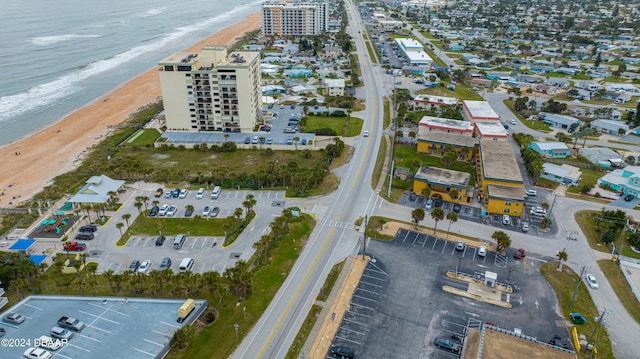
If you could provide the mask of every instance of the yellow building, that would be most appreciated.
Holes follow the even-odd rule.
[[[434,167],[425,166],[420,168],[414,177],[413,191],[421,195],[423,188],[428,187],[431,191],[431,197],[435,194],[440,194],[444,200],[452,202],[470,202],[471,198],[466,196],[467,190],[471,176],[469,173]],[[457,192],[457,196],[453,199],[451,195],[453,189]]]
[[[449,133],[438,131],[428,131],[418,135],[417,152],[420,153],[424,153],[433,156],[440,157],[444,156],[446,146],[451,144],[456,152],[458,161],[471,161],[476,153],[477,151],[478,139],[470,136],[454,133]]]
[[[508,214],[511,216],[520,217],[525,211],[525,198],[526,196],[523,179],[511,145],[504,142],[491,140],[480,140],[480,166],[475,169],[477,170],[478,186],[482,190],[478,195],[486,206],[487,212],[495,214]]]

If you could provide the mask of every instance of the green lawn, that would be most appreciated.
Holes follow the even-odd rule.
[[[377,57],[373,48],[373,46],[370,41],[365,41],[365,42],[369,56],[372,62],[372,63],[376,64],[378,63],[377,58]]]
[[[608,282],[612,287],[618,298],[627,311],[636,322],[640,323],[640,303],[631,288],[631,287],[624,276],[621,272],[621,267],[615,262],[608,260],[599,260],[598,265],[606,277]]]
[[[445,168],[442,163],[441,158],[417,153],[417,147],[410,145],[396,145],[395,150],[395,162],[397,166],[415,169],[414,163],[418,163],[422,166],[429,166]],[[469,185],[472,186],[475,184],[475,169],[472,163],[457,161],[451,165],[450,169],[471,174]]]
[[[560,307],[560,311],[565,319],[570,322],[570,313],[577,312],[587,318],[588,322],[576,325],[579,334],[584,334],[588,340],[595,328],[596,322],[594,318],[600,315],[583,281],[580,282],[573,306],[570,307],[571,299],[574,292],[578,279],[578,275],[565,265],[562,271],[557,271],[558,261],[543,263],[540,268],[542,274],[553,288],[556,294]],[[593,337],[592,342],[597,348],[598,358],[614,358],[612,351],[611,343],[607,332],[605,326],[601,325]],[[582,351],[578,353],[578,358],[589,358],[591,353]]]
[[[581,189],[585,184],[591,187],[595,187],[598,179],[604,175],[604,173],[595,169],[585,168],[580,168],[581,174],[580,181],[577,186],[572,186],[566,190],[568,192],[575,193],[579,193]]]
[[[431,87],[419,90],[415,93],[420,94],[438,96],[453,97],[457,98],[461,100],[482,100],[482,97],[475,91],[471,90],[471,88],[467,86],[461,84],[457,84],[455,91],[450,90],[445,87],[435,86],[437,87]]]
[[[363,124],[363,120],[355,117],[327,117],[310,115],[306,117],[306,124],[304,127],[304,132],[311,132],[320,128],[330,128],[335,131],[338,136],[351,137],[359,135],[362,129]],[[348,123],[345,127],[345,125],[348,119]]]
[[[124,143],[129,146],[135,146],[142,147],[148,145],[152,145],[161,134],[157,129],[151,128],[153,129],[143,129],[137,132]]]
[[[598,211],[588,210],[583,210],[575,213],[575,219],[580,227],[588,242],[591,248],[603,252],[610,253],[609,248],[605,244],[600,241],[600,234],[596,230],[595,222],[592,216],[599,213]]]
[[[217,236],[224,236],[225,232],[222,225],[226,222],[225,218],[206,218],[196,219],[192,216],[191,218],[178,218],[148,217],[148,211],[143,211],[131,225],[130,230],[131,235],[144,235],[151,236],[158,235],[160,231],[165,235],[188,234],[194,235]],[[195,208],[194,215],[201,213],[204,206]],[[183,212],[185,208],[178,208],[179,213]]]

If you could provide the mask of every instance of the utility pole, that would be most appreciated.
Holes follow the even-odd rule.
[[[363,246],[363,260],[366,259],[366,251],[367,237],[366,233],[367,223],[367,215],[365,215],[364,220],[364,229]]]
[[[393,78],[393,92],[394,96],[393,101],[393,108],[390,114],[392,117],[394,122],[393,131],[392,142],[390,154],[390,163],[389,182],[388,186],[387,197],[391,197],[391,191],[393,175],[394,159],[394,155],[396,136],[397,127],[396,120],[396,84],[396,76],[392,74]]]
[[[578,289],[580,284],[582,280],[582,277],[584,273],[587,266],[583,266],[578,280],[570,303],[570,308],[573,306]]]
[[[587,341],[587,345],[585,346],[585,350],[587,349],[591,342],[596,332],[600,325],[604,320],[604,318],[605,314],[610,313],[604,307],[602,313],[598,319],[594,328],[588,340]]]

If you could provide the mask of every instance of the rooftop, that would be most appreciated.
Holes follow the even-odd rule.
[[[430,127],[436,127],[445,129],[449,129],[459,131],[473,131],[473,124],[470,122],[437,117],[427,116],[423,116],[419,123],[419,125]]]
[[[537,147],[539,149],[543,151],[564,150],[569,150],[568,146],[565,143],[561,142],[534,142],[534,143]]]
[[[518,187],[499,185],[491,184],[487,186],[488,197],[493,198],[498,198],[516,200],[524,200],[526,195],[524,187]]]
[[[494,110],[488,102],[484,101],[465,100],[463,103],[465,107],[470,114],[474,119],[494,119],[498,120],[499,118],[498,114]]]
[[[448,187],[450,186],[459,187],[466,187],[468,184],[471,176],[469,173],[435,167],[425,166],[419,169],[415,176],[415,179],[422,180],[430,183],[434,183]]]
[[[509,136],[509,134],[502,124],[496,121],[479,121],[475,123],[477,131],[481,137],[501,137],[505,138]]]
[[[458,104],[459,100],[457,98],[440,96],[428,95],[421,94],[416,96],[415,97],[413,101],[416,102],[421,102],[441,104],[450,105],[454,105]]]
[[[500,180],[517,183],[524,183],[511,145],[505,145],[505,141],[496,141],[488,139],[480,141],[481,155],[482,165],[484,178]]]
[[[467,135],[452,133],[448,133],[437,131],[430,131],[418,135],[418,140],[421,141],[437,143],[445,144],[449,144],[466,147],[475,147],[478,143],[478,139]]]

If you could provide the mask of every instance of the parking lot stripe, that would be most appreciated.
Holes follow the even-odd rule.
[[[346,341],[359,345],[361,345],[361,343],[353,340],[349,339],[336,335],[336,338]]]
[[[437,237],[436,239],[435,237],[434,243],[432,247],[432,250],[434,250],[436,245],[438,241]]]
[[[367,300],[372,302],[377,303],[377,300],[368,298],[361,296],[355,295],[354,293],[353,297],[362,299]]]
[[[343,326],[340,326],[340,329],[345,331],[348,332],[349,332],[364,336],[367,333],[361,332],[347,328]]]
[[[376,292],[368,290],[358,287],[356,287],[356,290],[358,290],[366,292],[377,295],[381,295],[380,294],[379,292]]]
[[[404,237],[403,242],[404,243],[405,242],[407,237],[410,232],[407,231]]]
[[[97,327],[93,325],[88,325],[88,326],[97,330],[105,332],[111,334],[111,331],[110,331]]]
[[[77,334],[77,335],[86,339],[87,339],[97,342],[97,343],[101,343],[101,341],[97,339],[90,337],[80,334]]]
[[[353,311],[349,310],[348,312],[347,310],[347,313],[352,314],[354,314],[362,316],[368,318],[372,318],[371,316],[361,313],[360,313]]]
[[[373,311],[374,311],[374,308],[370,307],[357,303],[356,303],[352,301],[351,304],[353,306],[362,307],[360,308],[367,309]]]
[[[85,348],[72,344],[68,342],[67,341],[67,345],[75,348],[78,349],[82,350],[86,352],[91,352],[91,351]]]
[[[363,326],[368,327],[368,325],[358,321],[349,319],[347,318],[343,318],[343,321],[345,321],[359,325]]]
[[[167,338],[171,338],[173,336],[167,333],[165,333],[155,330],[151,330],[154,332],[158,334]]]
[[[159,343],[155,342],[152,341],[147,339],[142,339],[145,341],[152,344],[162,347],[164,347],[164,345]]]
[[[35,306],[31,305],[27,303],[23,304],[28,307],[29,307],[39,310],[43,310],[45,309]]]
[[[363,273],[363,275],[361,276],[374,279],[381,281],[385,281],[384,280],[383,278],[379,278],[374,276],[367,275]]]
[[[382,285],[379,285],[368,282],[361,281],[362,285],[363,284],[374,286],[380,288],[382,288]]]
[[[94,318],[98,319],[113,323],[114,324],[120,325],[121,323],[108,319],[104,318],[102,318],[103,313],[100,315],[99,316],[85,311],[79,310],[78,311],[78,312],[91,316],[96,317]]]
[[[56,355],[54,356],[59,357],[70,359],[73,359],[70,357],[68,357],[59,353],[54,354]]]
[[[105,308],[102,306],[96,305],[92,303],[87,303],[91,306],[93,306],[97,308],[104,309],[110,312],[116,313],[126,317],[130,316],[128,314],[124,313],[111,309],[111,307]]]
[[[180,328],[180,326],[169,323],[162,321],[159,323],[166,325],[176,328]]]
[[[415,243],[418,237],[419,237],[419,233],[416,232],[416,235],[414,239],[412,244],[415,245]]]
[[[146,354],[150,356],[155,357],[155,355],[151,353],[135,348],[133,349],[137,351],[138,351],[138,352]]]

